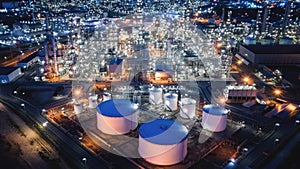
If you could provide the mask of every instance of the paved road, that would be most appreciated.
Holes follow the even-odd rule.
[[[203,99],[208,103],[212,102],[211,101],[211,91],[209,90],[210,84],[210,82],[208,81],[199,81],[197,82],[199,87],[200,93],[200,94],[202,98]]]

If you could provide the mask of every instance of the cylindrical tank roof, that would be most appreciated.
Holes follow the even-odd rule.
[[[204,111],[209,114],[218,115],[226,115],[228,112],[228,110],[222,106],[213,104],[209,104],[211,105],[206,105],[203,107],[203,111]]]
[[[148,91],[153,92],[162,92],[162,89],[160,88],[152,88]]]
[[[153,121],[145,123],[139,128],[139,132],[140,136],[146,140],[155,144],[166,145],[170,145],[179,143],[186,139],[188,135],[188,129],[183,125],[173,120],[163,119],[158,119]]]
[[[195,104],[196,102],[196,100],[189,98],[182,98],[181,101],[182,104],[187,104],[185,105],[190,104]]]
[[[166,96],[164,97],[171,99],[175,99],[179,96],[176,94],[170,93],[172,94],[168,93],[164,95]]]
[[[112,100],[108,100],[101,103],[96,108],[98,113],[102,114],[103,116],[114,117],[122,117],[130,115],[136,112],[137,108],[137,106],[129,100],[121,99],[114,99]]]

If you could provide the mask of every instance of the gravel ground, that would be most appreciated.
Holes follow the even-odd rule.
[[[6,107],[0,102],[0,156],[1,166],[7,166],[4,168],[15,169],[70,169],[70,168],[63,159],[60,158],[57,151],[44,140],[34,131],[26,125],[24,121],[14,114],[14,112]]]

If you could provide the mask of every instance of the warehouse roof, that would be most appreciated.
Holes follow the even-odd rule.
[[[292,45],[241,45],[243,46],[249,50],[256,54],[300,54],[300,46],[299,44],[296,44]]]
[[[14,71],[18,69],[18,67],[0,67],[0,75],[8,75]]]
[[[27,63],[34,59],[35,58],[39,56],[35,53],[31,55],[18,62],[19,63]]]

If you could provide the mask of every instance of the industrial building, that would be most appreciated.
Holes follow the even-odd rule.
[[[116,73],[120,74],[123,74],[124,70],[124,64],[123,59],[119,58],[112,58],[109,63],[109,73],[113,73],[118,74]]]
[[[295,115],[295,110],[297,109],[297,105],[290,103],[281,103],[283,104],[279,104],[274,107],[275,108],[265,114],[264,116],[271,118],[272,117],[276,117],[282,119],[286,118],[287,117],[291,117],[294,113]]]
[[[17,67],[0,67],[0,84],[4,84],[9,83],[21,74],[21,69]]]
[[[172,77],[169,72],[159,69],[156,69],[155,75],[155,79],[156,81],[165,80],[170,80]]]
[[[254,65],[289,65],[300,64],[300,46],[299,44],[295,45],[240,45],[238,54],[235,56],[240,59],[246,64],[250,63]]]
[[[255,100],[258,90],[253,86],[245,85],[241,85],[237,86],[229,85],[231,86],[227,86],[224,92],[224,93],[227,98],[227,103],[243,103],[248,101]]]
[[[35,55],[37,54],[31,54],[33,55],[29,56],[26,58],[22,60],[17,63],[18,67],[22,68],[20,69],[25,69],[29,67],[35,63],[39,61],[39,56]]]
[[[2,3],[0,4],[1,6],[0,7],[3,9],[10,9],[17,8],[19,6],[19,2],[17,1],[11,1],[5,0],[0,2]]]

